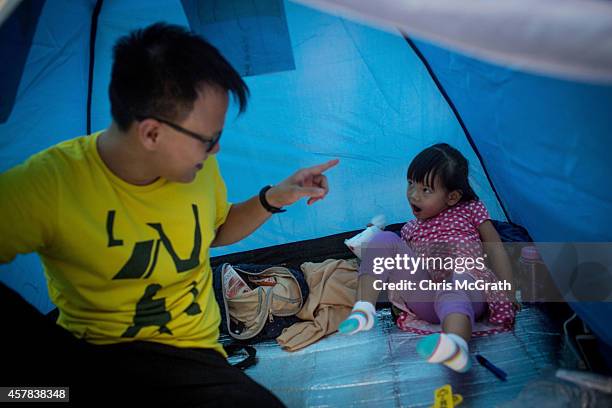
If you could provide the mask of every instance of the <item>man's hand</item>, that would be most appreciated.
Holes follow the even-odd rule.
[[[339,163],[339,159],[334,159],[322,164],[299,170],[287,179],[269,189],[266,193],[266,198],[269,204],[275,207],[283,207],[294,203],[304,197],[309,197],[307,204],[310,205],[326,196],[329,190],[328,182],[326,177],[323,173],[327,170],[335,166]]]

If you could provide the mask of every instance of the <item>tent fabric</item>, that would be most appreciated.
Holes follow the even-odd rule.
[[[43,2],[41,1],[31,1],[20,8],[16,16],[7,23],[0,27],[0,60],[5,61],[11,61],[11,64],[2,64],[0,67],[0,93],[3,97],[0,100],[0,123],[5,122],[10,115],[14,104],[18,86],[20,82],[27,56],[29,52]]]
[[[86,1],[76,2],[59,0],[43,4],[17,90],[14,104],[6,121],[0,124],[0,172],[16,165],[38,151],[77,135],[84,133],[86,122],[85,108],[87,96],[89,34],[93,2]],[[46,312],[54,307],[50,302],[40,260],[35,253],[20,257],[10,264],[0,266],[0,279],[18,292],[40,310]],[[18,7],[32,7],[28,2],[22,2]],[[17,8],[11,17],[19,16],[20,12]]]
[[[248,52],[235,58],[271,55],[270,50],[281,50],[286,63],[254,72],[245,78],[252,95],[247,113],[237,117],[236,105],[228,112],[219,161],[231,201],[238,202],[255,195],[261,186],[283,180],[292,170],[338,157],[342,163],[328,172],[331,192],[327,198],[311,207],[300,201],[285,214],[274,216],[257,232],[240,243],[211,251],[217,256],[336,234],[363,228],[375,214],[384,213],[389,223],[400,223],[412,218],[405,199],[407,165],[420,150],[436,142],[446,142],[460,149],[469,160],[472,184],[494,219],[504,220],[502,202],[512,221],[525,225],[536,241],[609,241],[611,190],[606,188],[612,174],[606,155],[610,144],[612,90],[609,85],[563,80],[491,64],[422,40],[415,41],[472,136],[471,144],[457,118],[418,56],[413,52],[399,31],[384,31],[293,3],[251,0],[246,10],[271,10],[275,13],[248,14],[249,27],[278,30],[286,26],[286,36],[267,36],[249,43]],[[118,37],[159,20],[205,31],[207,23],[220,24],[200,16],[194,20],[191,1],[153,0],[144,2],[102,1],[94,44],[89,43],[95,0],[55,0],[43,4],[9,116],[0,126],[0,172],[16,165],[34,153],[63,140],[86,133],[88,88],[91,79],[91,131],[101,130],[111,122],[107,91],[112,61],[112,46]],[[0,267],[0,279],[18,291],[43,312],[51,309],[39,260],[30,254]],[[612,326],[603,324],[611,304],[578,305],[574,308],[602,339],[612,345]],[[242,8],[227,8],[223,17],[227,28],[246,17]],[[213,43],[222,51],[237,49],[234,36],[216,36]],[[91,48],[96,65],[89,67]],[[271,14],[277,24],[268,24]]]
[[[612,86],[596,86],[531,75],[502,68],[420,42],[418,45],[460,113],[490,173],[492,180],[509,211],[510,218],[515,222],[526,227],[536,242],[583,242],[610,241],[612,220],[609,210],[612,199],[612,190],[603,187],[612,176],[612,169],[609,165],[607,149],[602,147],[609,145],[612,120],[609,109],[612,104]]]
[[[254,234],[237,244],[212,251],[214,256],[324,236],[362,228],[376,214],[385,213],[389,223],[405,221],[410,217],[405,198],[407,166],[416,153],[436,141],[445,141],[461,149],[471,163],[475,188],[496,220],[505,218],[475,155],[451,111],[417,57],[410,53],[402,37],[350,22],[292,3],[284,3],[296,69],[246,77],[251,93],[248,111],[237,118],[235,109],[228,112],[221,153],[218,158],[228,189],[230,201],[238,202],[255,195],[260,186],[281,181],[294,169],[338,157],[342,163],[328,173],[333,192],[319,205],[310,207],[301,202],[291,207],[288,213],[274,217]],[[122,18],[134,7],[124,2],[105,2],[100,15],[96,48],[99,53],[95,69],[91,129],[98,130],[108,125],[110,108],[106,95],[111,66],[111,47],[117,37],[131,30],[159,20],[165,14],[165,21],[185,25],[189,24],[179,4],[174,10],[164,10],[165,0],[142,5],[139,21]],[[360,206],[348,205],[357,197],[367,197]],[[150,21],[144,21],[144,16],[151,14]],[[222,51],[227,44],[216,44]],[[427,105],[420,103],[423,98],[429,101]]]
[[[507,0],[499,3],[483,0],[380,0],[375,2],[367,0],[297,0],[303,3],[325,10],[373,23],[380,27],[395,32],[398,28],[410,34],[481,59],[535,73],[543,73],[558,77],[597,83],[612,83],[612,5],[609,1],[593,0]]]
[[[422,43],[417,43],[463,118],[490,174],[492,181],[503,200],[512,221],[526,227],[536,242],[612,242],[612,215],[610,211],[612,200],[612,190],[601,187],[609,185],[612,175],[608,155],[612,125],[612,87],[572,82],[532,75],[493,66],[488,63]],[[572,307],[591,329],[607,343],[612,345],[612,331],[609,324],[609,317],[612,313],[612,302],[572,302]],[[555,259],[542,254],[549,265],[555,264]]]
[[[291,70],[295,68],[284,9],[283,0],[260,0],[256,1],[224,0],[207,1],[187,0],[182,0],[182,5],[192,30],[206,38],[213,43],[239,46],[225,46],[222,51],[224,55],[236,70],[243,76],[260,75],[276,71]]]

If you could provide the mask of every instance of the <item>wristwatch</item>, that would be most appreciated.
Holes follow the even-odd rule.
[[[265,196],[267,191],[272,187],[271,185],[267,185],[262,188],[259,193],[259,198],[260,202],[265,209],[269,212],[273,214],[285,212],[287,210],[282,208],[281,208],[270,205]]]

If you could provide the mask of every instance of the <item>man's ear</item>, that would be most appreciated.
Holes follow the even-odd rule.
[[[157,140],[159,136],[158,132],[159,130],[159,122],[153,119],[146,119],[136,123],[136,129],[139,140],[144,147],[148,150],[154,150]]]
[[[462,196],[462,194],[461,190],[455,190],[451,192],[450,192],[447,197],[447,203],[448,207],[453,206],[459,202]]]

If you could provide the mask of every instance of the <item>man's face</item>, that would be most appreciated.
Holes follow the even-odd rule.
[[[204,163],[208,156],[218,153],[220,149],[219,142],[207,153],[209,145],[178,131],[167,125],[161,125],[160,130],[163,144],[158,162],[158,167],[162,177],[170,181],[188,183],[194,180],[198,171],[202,169]],[[229,98],[227,92],[219,87],[211,86],[202,86],[199,95],[190,114],[184,120],[175,122],[181,127],[199,135],[204,139],[212,139],[218,136],[223,129],[225,117],[228,107]]]

